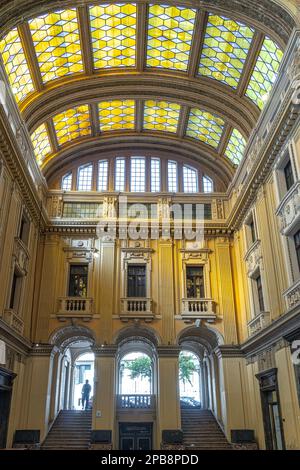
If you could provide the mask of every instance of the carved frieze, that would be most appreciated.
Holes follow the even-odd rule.
[[[250,248],[245,255],[246,269],[248,277],[253,277],[255,274],[258,268],[263,269],[261,246],[261,244],[260,240],[257,240]]]
[[[282,234],[288,237],[296,224],[300,222],[300,181],[298,181],[290,190],[283,199],[277,209],[276,214],[280,219],[280,229]]]

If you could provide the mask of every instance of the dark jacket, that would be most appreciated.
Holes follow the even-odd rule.
[[[82,392],[81,393],[86,396],[90,394],[91,390],[91,385],[86,383],[85,383],[82,388]]]

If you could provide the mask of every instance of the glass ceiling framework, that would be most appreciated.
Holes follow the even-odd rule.
[[[147,100],[139,102],[133,99],[120,100],[100,101],[96,105],[98,112],[97,131],[104,135],[108,132],[112,132],[125,130],[135,132],[137,127],[137,108],[142,109],[143,133],[159,131],[179,136],[179,128],[180,116],[185,106],[178,103],[161,100]],[[84,138],[95,137],[93,130],[95,126],[90,109],[93,104],[84,104],[61,112],[39,126],[31,135],[31,139],[38,164],[42,167],[51,155],[51,153],[57,151],[76,140]],[[187,108],[187,127],[183,136],[207,145],[220,153],[220,158],[227,158],[236,166],[242,158],[246,140],[237,129],[229,127],[222,118],[207,111],[197,108]],[[221,147],[222,139],[228,134],[230,138],[226,145]],[[49,128],[54,130],[54,138],[49,132]]]
[[[98,75],[101,81],[101,71],[128,69],[146,73],[163,69],[173,73],[179,73],[184,77],[217,81],[239,96],[243,95],[262,110],[278,72],[283,53],[271,38],[239,21],[207,11],[180,5],[156,4],[148,3],[145,9],[143,3],[112,3],[100,4],[92,3],[86,7],[58,9],[24,22],[0,40],[0,52],[12,91],[18,104],[25,108],[27,99],[35,92],[46,90],[50,83],[75,76]],[[178,134],[179,123],[184,136],[205,143],[236,164],[240,161],[244,147],[244,137],[235,133],[230,125],[220,117],[198,108],[187,109],[181,114],[182,108],[178,103],[165,101],[154,98],[144,102],[142,121],[144,131],[158,131]],[[33,141],[38,160],[41,165],[52,148],[56,149],[75,139],[91,136],[96,128],[102,132],[120,130],[136,130],[135,101],[116,99],[97,103],[98,112],[91,113],[94,121],[96,113],[99,121],[91,122],[89,105],[70,108],[51,119],[51,138],[38,137],[48,135],[49,125],[34,130]],[[180,124],[180,116],[186,116],[186,122]],[[56,134],[56,142],[51,141]]]

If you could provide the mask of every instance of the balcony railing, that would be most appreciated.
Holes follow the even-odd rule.
[[[4,311],[4,319],[6,323],[18,333],[23,336],[24,326],[24,322],[22,318],[12,309],[8,309]]]
[[[300,305],[300,279],[288,289],[283,294],[286,301],[287,307],[289,309],[291,309],[299,305]]]
[[[63,321],[68,318],[81,318],[86,321],[92,320],[93,313],[92,309],[93,305],[93,298],[69,297],[62,297],[58,299],[59,306],[58,307],[58,311],[56,315],[58,319]]]
[[[137,395],[134,394],[130,395],[117,395],[117,410],[130,410],[134,409],[145,410],[155,410],[155,395]]]
[[[261,312],[254,318],[249,322],[248,323],[248,332],[249,336],[251,336],[257,333],[270,324],[270,312]]]
[[[183,298],[182,301],[182,312],[181,314],[183,318],[188,320],[199,319],[204,319],[210,322],[214,322],[216,318],[215,307],[215,302],[211,299],[203,299],[187,298]]]
[[[131,318],[142,318],[150,321],[154,316],[152,312],[152,298],[131,298],[127,297],[121,299],[121,311],[120,318],[125,320]]]
[[[285,196],[278,207],[276,213],[280,218],[281,226],[280,230],[283,235],[288,236],[291,234],[294,228],[300,221],[300,181],[295,184],[292,187],[289,191]]]

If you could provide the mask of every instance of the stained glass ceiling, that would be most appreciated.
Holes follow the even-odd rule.
[[[96,132],[104,135],[108,132],[114,132],[123,130],[136,131],[137,123],[137,108],[141,108],[143,112],[143,127],[142,132],[163,132],[171,135],[175,133],[178,137],[180,118],[183,106],[175,102],[152,100],[137,101],[133,99],[102,101],[97,103],[98,117],[98,127]],[[91,108],[95,103],[81,105],[65,110],[55,115],[49,120],[38,127],[31,135],[33,146],[38,163],[42,167],[57,145],[58,150],[79,139],[93,137]],[[187,126],[183,138],[188,138],[205,144],[209,147],[220,152],[220,158],[226,158],[236,166],[242,159],[246,141],[239,130],[230,126],[220,117],[198,108],[189,108]],[[227,144],[221,149],[222,137],[229,133],[230,137]],[[49,128],[54,129],[55,137],[54,142],[49,132]]]
[[[58,9],[24,22],[13,29],[0,40],[0,52],[12,91],[18,104],[25,110],[34,93],[46,91],[52,83],[64,83],[74,76],[84,79],[92,74],[101,80],[103,72],[118,73],[127,69],[139,73],[160,73],[165,71],[196,80],[204,80],[212,84],[217,82],[238,97],[244,96],[245,102],[261,111],[277,76],[283,53],[272,39],[250,25],[200,8],[191,8],[180,5],[139,3],[108,3]],[[208,146],[236,165],[241,160],[246,142],[245,137],[222,117],[198,106],[183,107],[174,100],[163,100],[157,97],[141,100],[140,123],[138,127],[135,99],[124,99],[116,96],[110,100],[100,101],[91,113],[91,103],[78,106],[72,106],[50,118],[33,131],[32,138],[38,162],[42,165],[52,151],[74,140],[91,137],[96,127],[100,133],[124,130],[133,131],[142,127],[144,132],[165,132],[169,134],[176,134]],[[183,115],[186,123],[179,123]]]

